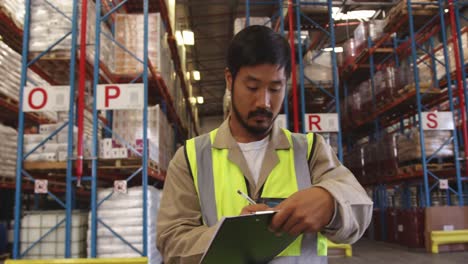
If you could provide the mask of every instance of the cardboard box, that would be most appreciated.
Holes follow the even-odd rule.
[[[432,244],[430,238],[430,231],[442,230],[447,229],[447,226],[453,226],[453,230],[468,229],[468,206],[439,206],[437,207],[430,207],[425,209],[425,245],[427,252],[431,252],[431,248]],[[439,246],[439,252],[443,252],[464,251],[468,250],[468,243],[463,244],[455,244],[443,245]]]

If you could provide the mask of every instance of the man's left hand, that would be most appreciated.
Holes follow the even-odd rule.
[[[304,233],[318,232],[331,221],[334,211],[334,199],[328,191],[319,187],[313,187],[296,192],[273,209],[278,211],[273,218],[270,225],[271,229],[278,233],[286,232],[292,235],[298,235]]]

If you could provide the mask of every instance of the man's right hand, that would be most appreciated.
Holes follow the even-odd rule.
[[[255,204],[253,205],[249,205],[244,207],[241,212],[240,215],[243,215],[252,214],[258,211],[263,211],[270,210],[272,209],[265,204]]]

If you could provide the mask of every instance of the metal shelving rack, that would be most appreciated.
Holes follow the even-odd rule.
[[[105,225],[97,216],[97,208],[111,196],[97,202],[97,194],[98,180],[112,181],[116,179],[101,177],[97,157],[98,129],[104,128],[109,134],[113,134],[111,124],[99,117],[95,97],[93,101],[93,121],[92,156],[90,161],[84,160],[81,153],[77,157],[73,157],[73,128],[85,110],[78,100],[75,95],[78,85],[75,84],[78,60],[81,67],[79,71],[80,85],[84,85],[84,78],[93,79],[93,92],[95,96],[98,83],[122,83],[123,81],[110,74],[99,59],[100,53],[101,25],[116,12],[125,8],[129,5],[127,0],[121,1],[110,7],[108,1],[96,1],[96,21],[86,21],[86,8],[87,0],[73,0],[73,17],[68,17],[50,2],[46,2],[72,23],[72,29],[35,58],[28,60],[32,4],[30,0],[25,0],[26,10],[24,25],[22,51],[22,70],[19,106],[23,105],[23,95],[25,86],[27,82],[27,69],[31,68],[53,85],[58,83],[42,69],[33,64],[39,61],[66,37],[71,36],[72,40],[69,61],[70,109],[68,113],[68,120],[30,152],[23,155],[23,137],[25,125],[25,117],[31,116],[20,108],[19,112],[17,164],[16,178],[14,242],[13,259],[20,259],[47,235],[55,230],[61,225],[65,224],[65,247],[64,258],[71,258],[71,243],[72,211],[75,207],[75,195],[83,196],[90,200],[91,230],[90,248],[91,260],[96,257],[96,231],[98,222],[104,225],[118,238],[130,247],[135,248],[118,234]],[[61,131],[68,126],[68,144],[66,164],[56,169],[57,163],[47,165],[52,169],[66,170],[66,187],[49,186],[48,193],[66,212],[66,217],[35,242],[24,252],[20,252],[20,241],[22,199],[23,191],[32,189],[31,185],[23,185],[23,181],[27,180],[33,183],[39,178],[26,171],[23,163],[27,156]],[[176,113],[173,99],[169,93],[164,80],[155,70],[148,58],[148,16],[150,8],[149,0],[141,0],[140,7],[143,11],[144,23],[144,49],[142,61],[143,73],[133,80],[142,79],[144,89],[143,130],[143,138],[147,138],[148,100],[148,93],[155,90],[163,103],[162,109],[172,123],[178,136],[176,140],[183,141],[187,136],[187,129]],[[102,263],[144,263],[148,254],[147,235],[147,190],[150,176],[160,180],[164,180],[164,172],[149,173],[148,164],[148,142],[143,139],[142,165],[124,180],[128,181],[140,174],[143,188],[143,250],[139,253],[142,258],[111,261],[107,259],[102,259]],[[152,13],[156,8],[160,13],[168,35],[168,42],[175,66],[175,70],[180,79],[183,96],[188,103],[185,75],[181,69],[181,63],[173,33],[169,21],[168,11],[164,0],[151,3]],[[83,11],[81,23],[82,29],[86,27],[86,23],[96,23],[94,63],[83,62],[84,56],[78,57],[78,48],[86,46],[86,37],[79,39],[78,24],[79,2],[83,3]],[[84,190],[75,186],[79,181],[90,185],[90,191]],[[191,117],[194,133],[198,134],[189,103],[187,109]],[[88,165],[88,170],[75,171],[74,162],[78,166],[82,167],[84,163]],[[65,193],[65,201],[61,200],[57,193]],[[86,76],[85,65],[93,71]],[[126,147],[137,153],[127,142]],[[106,14],[101,16],[103,10]]]
[[[448,186],[446,192],[448,205],[454,204],[450,196],[451,192],[457,196],[459,206],[463,206],[467,190],[464,190],[463,181],[468,180],[466,176],[466,157],[461,157],[462,149],[468,149],[466,112],[468,108],[465,99],[467,94],[466,77],[466,67],[460,60],[464,53],[461,43],[461,34],[460,19],[467,19],[460,15],[460,9],[468,4],[460,1],[441,0],[424,3],[419,2],[415,3],[408,0],[405,7],[408,14],[412,14],[413,4],[424,5],[437,5],[437,14],[425,21],[423,27],[417,28],[415,24],[415,19],[412,15],[408,15],[400,21],[395,23],[393,28],[374,44],[369,37],[367,49],[359,56],[358,60],[344,76],[349,76],[353,73],[364,73],[358,68],[368,60],[370,71],[366,76],[370,76],[374,109],[374,114],[355,126],[347,129],[348,131],[357,130],[364,136],[364,131],[373,128],[374,138],[378,138],[382,129],[400,123],[400,131],[405,131],[404,118],[413,118],[414,125],[418,127],[420,144],[422,171],[412,175],[404,173],[392,178],[376,180],[364,183],[373,187],[373,196],[375,203],[375,207],[380,209],[380,218],[383,237],[386,241],[386,231],[385,210],[388,206],[387,199],[387,187],[399,188],[402,184],[400,193],[403,203],[403,208],[409,208],[411,204],[409,192],[410,187],[416,187],[418,204],[423,208],[432,206],[431,199],[431,192],[435,190],[441,179],[446,179],[456,182]],[[399,66],[400,56],[407,56],[411,61],[415,84],[415,91],[401,97],[380,110],[375,109],[375,90],[373,80],[376,67],[390,62],[392,65]],[[449,110],[453,115],[453,123],[457,125],[457,120],[461,121],[452,134],[439,149],[428,158],[426,154],[424,132],[422,122],[422,111],[428,111],[444,101],[448,102]],[[418,64],[422,62],[417,55],[422,52],[426,53],[425,58],[429,58],[434,78],[433,82],[438,89],[454,85],[459,94],[454,95],[452,89],[447,89],[437,97],[428,96],[422,89],[419,75]],[[447,171],[433,172],[428,165],[442,148],[452,143],[454,151],[454,169]],[[393,52],[376,62],[374,56],[379,48],[389,44],[393,44]],[[434,38],[439,32],[444,56],[443,62],[435,57]],[[391,34],[400,30],[405,23],[409,23],[407,39],[391,38]],[[451,72],[449,64],[448,42],[454,43],[455,71]],[[444,80],[437,80],[436,63],[443,65],[445,75]],[[387,118],[396,108],[406,112],[402,117]],[[415,109],[408,108],[404,103],[414,100]],[[452,29],[451,33],[453,37],[449,39],[447,30],[448,26]],[[458,106],[454,104],[457,100],[459,102]]]
[[[70,257],[71,226],[72,196],[72,158],[67,159],[66,186],[66,201],[64,202],[57,197],[54,193],[48,190],[48,195],[52,198],[66,210],[66,215],[65,219],[61,221],[48,232],[27,248],[24,252],[20,252],[20,232],[22,200],[22,190],[23,174],[30,181],[34,182],[37,180],[23,168],[23,161],[34,151],[60,132],[66,126],[68,126],[68,142],[73,142],[73,130],[74,110],[72,106],[75,100],[74,94],[75,84],[75,72],[77,41],[77,27],[78,7],[77,0],[73,1],[73,13],[71,18],[62,13],[62,15],[72,23],[72,30],[50,46],[43,52],[31,60],[28,60],[29,48],[31,4],[31,0],[25,0],[26,9],[23,36],[21,85],[19,99],[19,106],[23,105],[23,97],[24,91],[27,81],[27,69],[33,64],[46,54],[56,45],[71,34],[72,40],[72,46],[70,52],[70,102],[69,121],[64,123],[60,128],[53,132],[34,149],[23,156],[24,115],[22,107],[19,110],[18,139],[15,204],[15,213],[13,251],[13,259],[19,259],[44,238],[48,233],[53,231],[65,222],[66,229],[65,248],[64,257]],[[67,152],[69,157],[73,157],[73,144],[68,144]]]
[[[334,21],[332,17],[332,11],[333,1],[329,0],[324,2],[306,2],[297,0],[291,1],[285,1],[281,0],[275,1],[256,1],[248,0],[245,2],[246,16],[246,25],[249,26],[250,11],[250,7],[254,5],[273,5],[278,6],[278,12],[271,17],[272,22],[276,18],[274,29],[284,34],[285,28],[288,28],[288,36],[291,47],[292,67],[291,79],[292,85],[291,92],[292,112],[289,105],[290,96],[286,95],[283,108],[286,119],[286,125],[293,124],[292,131],[304,133],[306,130],[305,119],[307,98],[305,92],[305,84],[313,84],[318,86],[319,90],[329,97],[331,101],[334,101],[335,108],[335,112],[338,116],[338,156],[341,161],[343,159],[342,136],[342,131],[340,123],[341,117],[339,84],[338,77],[338,68],[335,50],[336,44]],[[330,46],[332,49],[331,55],[333,80],[332,83],[332,92],[329,92],[319,84],[315,83],[304,74],[303,53],[303,47],[304,41],[301,37],[301,30],[304,23],[315,25],[329,40]],[[315,6],[328,9],[320,16],[324,16],[328,27],[321,21],[317,21],[305,14],[301,8],[305,6]],[[310,50],[317,47],[315,42],[306,49]],[[299,66],[299,77],[296,70]],[[288,121],[292,119],[292,123]]]

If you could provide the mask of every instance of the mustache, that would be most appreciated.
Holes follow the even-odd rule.
[[[273,113],[267,109],[259,108],[261,109],[256,109],[255,111],[249,112],[248,117],[249,118],[255,117],[258,116],[267,116],[265,117],[271,118],[273,117]]]

